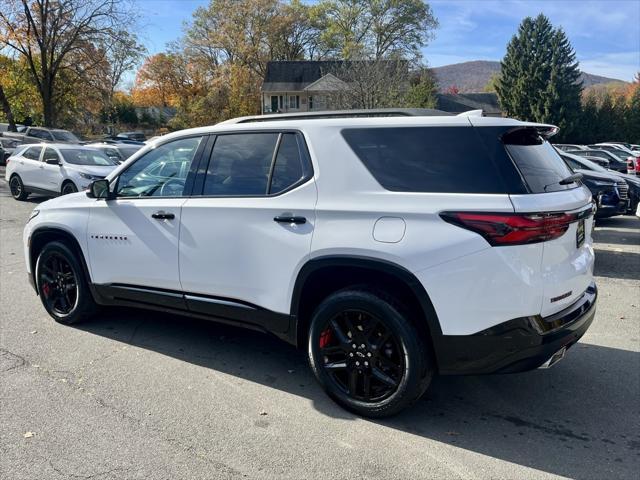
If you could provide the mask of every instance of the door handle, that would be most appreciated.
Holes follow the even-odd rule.
[[[305,224],[307,220],[306,219],[305,217],[299,216],[278,216],[274,217],[274,221],[281,223]]]
[[[168,219],[166,220],[171,220],[175,218],[175,215],[172,213],[162,211],[159,211],[155,212],[151,215],[153,219],[163,220]]]

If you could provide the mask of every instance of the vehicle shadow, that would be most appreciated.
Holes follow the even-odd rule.
[[[550,370],[509,375],[436,378],[424,398],[413,407],[393,418],[373,421],[380,425],[513,463],[558,475],[575,478],[634,478],[640,466],[640,353],[580,343],[571,349],[566,359]],[[357,418],[331,402],[317,385],[306,363],[305,354],[271,336],[228,326],[176,316],[125,309],[114,309],[106,312],[93,321],[76,327],[84,331],[155,352],[310,399],[314,407],[326,415],[349,420]]]

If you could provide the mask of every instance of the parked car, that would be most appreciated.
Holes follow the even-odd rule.
[[[97,143],[86,144],[89,147],[95,148],[100,150],[117,163],[119,164],[123,162],[139,150],[145,144],[114,143],[99,142]]]
[[[0,123],[0,134],[3,132],[9,132],[9,124],[7,123]],[[19,132],[21,129],[25,127],[24,125],[20,124],[16,124],[17,131]]]
[[[627,172],[631,175],[640,175],[640,152],[630,155],[627,159]]]
[[[568,153],[586,158],[598,164],[606,169],[608,169],[623,173],[627,173],[627,164],[617,156],[605,150],[595,149],[590,149],[588,150],[569,150]],[[602,160],[607,161],[603,164]]]
[[[629,144],[625,144],[621,142],[603,142],[595,144],[596,147],[604,148],[605,147],[612,147],[622,151],[627,154],[633,153],[632,152],[632,151],[627,145]]]
[[[566,151],[577,150],[587,149],[587,147],[583,145],[573,144],[553,144],[553,146],[562,151]]]
[[[628,207],[628,187],[625,181],[618,178],[611,172],[597,172],[582,168],[582,164],[576,160],[583,160],[582,158],[564,152],[560,154],[562,158],[573,171],[582,175],[581,181],[591,191],[596,209],[595,218],[605,218],[623,214],[625,213]]]
[[[0,165],[6,165],[6,159],[12,155],[16,148],[20,145],[20,141],[10,138],[0,137],[0,146],[5,153],[0,157]]]
[[[395,414],[421,397],[434,374],[507,373],[552,366],[584,334],[594,318],[597,290],[593,281],[592,196],[545,139],[556,127],[502,118],[450,117],[344,118],[229,123],[168,134],[152,148],[116,168],[106,179],[94,181],[86,195],[70,195],[38,205],[24,231],[27,272],[47,312],[57,321],[68,325],[91,318],[99,305],[130,305],[190,315],[269,332],[307,351],[311,368],[322,387],[336,402],[359,414],[375,417]]]
[[[581,171],[585,170],[614,175],[625,182],[627,186],[621,185],[618,180],[617,188],[621,199],[624,200],[629,199],[629,203],[627,207],[626,213],[632,215],[635,211],[640,200],[640,178],[633,175],[608,170],[593,162],[587,158],[581,157],[567,153],[564,158],[572,169]]]
[[[138,142],[143,142],[147,139],[143,132],[123,132],[119,133],[112,137],[115,140],[130,140]]]
[[[93,180],[104,178],[115,168],[117,164],[100,151],[92,148],[67,144],[29,144],[21,146],[8,160],[5,174],[5,178],[9,185],[12,196],[17,200],[25,200],[31,192],[52,196],[63,195],[86,189]]]
[[[59,129],[50,129],[42,127],[27,127],[21,133],[11,132],[4,132],[2,136],[18,140],[21,144],[28,143],[40,143],[44,142],[49,143],[59,143],[80,144],[80,139],[71,132],[67,130]]]

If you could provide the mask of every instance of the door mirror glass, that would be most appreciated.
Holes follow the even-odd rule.
[[[52,165],[62,165],[58,158],[47,158],[46,160],[45,158],[45,163]]]
[[[87,197],[99,199],[104,198],[109,198],[110,194],[109,187],[109,181],[106,179],[101,179],[92,182],[89,187],[87,193]]]

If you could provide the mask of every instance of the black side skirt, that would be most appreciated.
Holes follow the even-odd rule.
[[[148,309],[209,320],[261,331],[273,334],[289,343],[295,344],[295,336],[291,334],[295,320],[294,316],[275,312],[244,302],[236,300],[184,292],[151,288],[134,285],[110,284],[92,284],[91,289],[95,300],[99,305],[118,306],[124,306]]]

